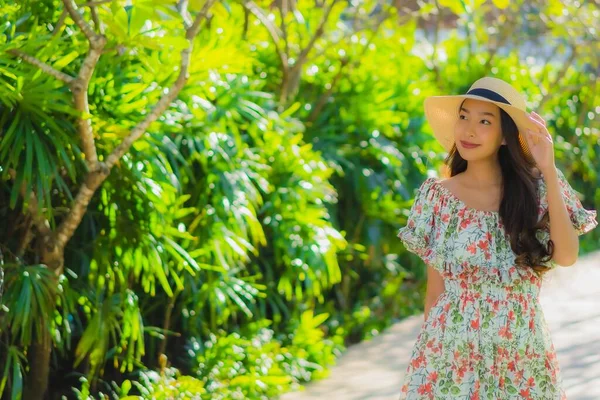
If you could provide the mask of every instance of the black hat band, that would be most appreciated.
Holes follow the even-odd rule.
[[[504,98],[504,97],[497,93],[491,90],[483,88],[478,88],[470,90],[467,94],[470,95],[475,95],[483,97],[493,101],[495,101],[511,105],[511,103]]]

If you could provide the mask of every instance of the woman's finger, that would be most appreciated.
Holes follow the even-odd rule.
[[[528,117],[533,124],[543,130],[547,129],[546,128],[544,124],[543,124],[533,116],[531,115],[528,116]]]
[[[538,143],[539,139],[532,133],[534,132],[529,129],[526,130],[525,138],[529,148],[531,148]]]
[[[548,132],[544,130],[540,130],[536,131],[531,129],[527,129],[527,131],[534,135],[543,137],[547,137],[550,136]]]
[[[533,145],[537,145],[541,142],[546,141],[551,144],[553,144],[553,141],[550,135],[543,132],[536,132],[529,129],[527,129],[526,141],[528,137],[529,139]]]
[[[551,137],[548,132],[541,131],[543,132],[538,131],[534,131],[530,129],[527,129],[527,131],[530,136],[542,139],[551,139]]]
[[[545,126],[546,126],[546,122],[540,115],[533,111],[532,110],[531,115],[534,117]]]

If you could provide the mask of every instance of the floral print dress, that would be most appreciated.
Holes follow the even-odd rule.
[[[545,400],[566,399],[554,348],[539,301],[541,281],[531,268],[517,268],[514,264],[515,257],[498,213],[470,208],[435,178],[428,178],[422,184],[411,209],[406,226],[401,228],[398,235],[408,250],[418,255],[427,264],[439,271],[444,279],[445,289],[432,306],[417,338],[401,389],[401,399],[467,399],[526,399]],[[575,192],[566,180],[561,171],[557,170],[564,201],[574,227],[580,236],[597,226],[596,211],[584,209]],[[538,221],[548,209],[545,182],[541,177],[538,181]],[[549,227],[537,231],[536,235],[542,243],[547,244],[550,237]],[[549,261],[548,267],[556,267],[555,262]]]

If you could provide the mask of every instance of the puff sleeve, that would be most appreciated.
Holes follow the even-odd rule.
[[[564,203],[568,211],[572,223],[578,235],[581,235],[590,231],[597,226],[597,214],[596,210],[589,210],[584,208],[576,192],[571,186],[560,169],[556,168]],[[539,202],[539,214],[540,218],[545,214],[548,209],[546,182],[542,179],[540,183]],[[546,230],[549,236],[549,229]]]
[[[435,256],[432,243],[435,233],[435,220],[434,216],[435,200],[435,187],[434,189],[435,178],[428,178],[422,183],[417,192],[412,206],[410,210],[406,225],[400,229],[397,235],[403,243],[407,250],[417,255],[427,264],[432,264]]]

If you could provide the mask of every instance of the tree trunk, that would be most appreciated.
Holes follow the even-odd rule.
[[[50,332],[48,327],[44,327],[43,331],[35,338],[35,342],[29,348],[28,353],[29,371],[23,393],[23,399],[32,400],[43,400],[46,394],[48,387],[48,380],[50,369],[50,359],[52,348],[52,342]],[[58,285],[58,276],[64,264],[64,249],[56,244],[52,237],[45,237],[43,241],[41,261],[52,271],[55,272],[54,283]],[[56,299],[52,297],[52,311],[56,306]]]
[[[171,298],[167,307],[166,312],[163,328],[165,331],[170,330],[170,322],[173,309],[177,298],[181,290],[177,289],[173,294]],[[159,357],[158,363],[160,366],[161,362],[160,361],[162,357],[166,356],[166,349],[168,337],[168,334],[165,333],[163,339],[160,344],[158,353]]]
[[[47,390],[50,365],[51,345],[50,332],[44,328],[41,338],[37,338],[37,343],[32,344],[29,349],[29,357],[28,357],[30,369],[23,392],[23,399],[32,400],[43,400]]]

